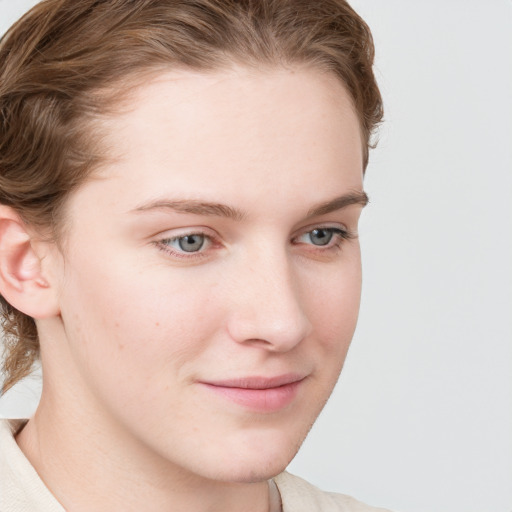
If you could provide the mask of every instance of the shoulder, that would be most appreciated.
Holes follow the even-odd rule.
[[[283,506],[283,512],[312,512],[316,511],[327,512],[389,512],[384,509],[372,507],[364,504],[349,496],[337,493],[325,492],[314,486],[303,479],[286,472],[285,472],[273,478],[280,492]]]

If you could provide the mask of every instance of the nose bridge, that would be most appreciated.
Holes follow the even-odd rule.
[[[230,321],[229,329],[232,336],[238,342],[261,341],[269,350],[280,351],[288,351],[308,335],[311,327],[291,260],[286,248],[266,243],[266,247],[260,246],[256,253],[249,253],[240,261],[236,284],[238,291]]]

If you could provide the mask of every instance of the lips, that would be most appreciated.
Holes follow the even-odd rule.
[[[200,382],[201,385],[214,394],[233,403],[256,412],[275,412],[284,409],[292,403],[296,397],[303,382],[306,377],[293,374],[288,374],[269,378],[263,377],[248,377],[210,382]]]

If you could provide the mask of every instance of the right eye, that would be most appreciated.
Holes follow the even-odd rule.
[[[205,235],[201,234],[192,234],[184,236],[176,237],[168,240],[162,241],[175,249],[190,253],[200,251],[206,244],[207,239]]]
[[[203,233],[189,233],[173,237],[163,239],[157,242],[158,246],[163,250],[171,255],[179,257],[185,257],[190,256],[190,257],[202,255],[212,244],[211,238],[207,235]]]

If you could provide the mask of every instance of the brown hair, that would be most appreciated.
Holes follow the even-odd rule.
[[[367,163],[372,133],[382,118],[382,101],[372,70],[374,50],[370,29],[344,0],[44,0],[12,26],[0,42],[0,203],[12,207],[28,225],[47,229],[56,240],[63,205],[70,192],[80,185],[101,160],[98,143],[92,137],[89,122],[114,103],[115,96],[134,89],[135,79],[152,70],[177,67],[199,70],[215,70],[235,62],[247,65],[274,65],[308,64],[339,77],[351,95],[363,135],[364,167]],[[14,308],[1,297],[5,348],[3,391],[30,372],[39,352],[38,336],[34,320]]]

